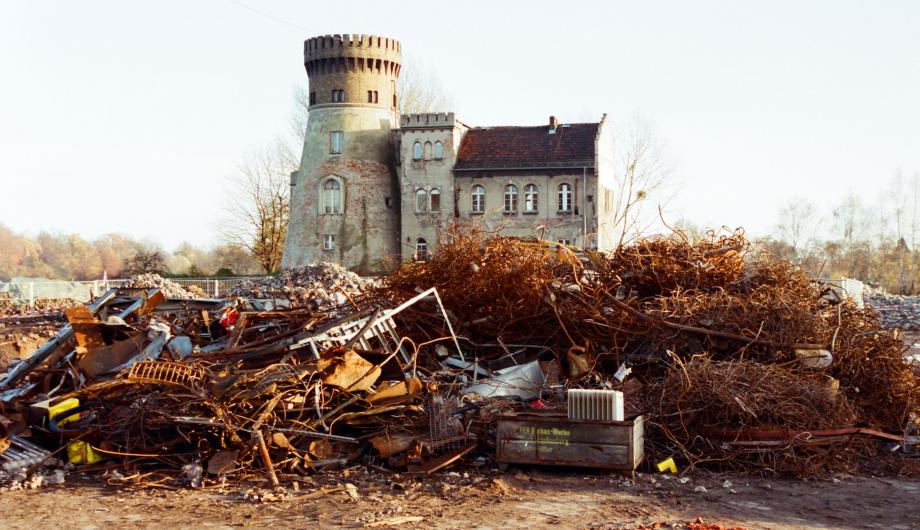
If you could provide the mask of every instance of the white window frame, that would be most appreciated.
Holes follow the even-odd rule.
[[[427,260],[429,256],[428,247],[427,241],[423,238],[417,238],[415,245],[415,254],[414,256],[415,260],[420,261]]]
[[[573,211],[573,206],[572,202],[573,196],[573,192],[571,184],[563,183],[558,186],[558,211],[560,212],[569,213]]]
[[[421,160],[423,155],[423,148],[421,142],[417,141],[413,144],[413,154],[412,159],[416,161]]]
[[[336,238],[335,234],[323,234],[323,250],[329,251],[331,250],[335,250],[336,246]]]
[[[433,213],[437,213],[441,211],[440,196],[440,192],[438,188],[434,188],[430,190],[428,195],[429,207],[429,211]],[[437,205],[435,205],[436,199],[437,197]]]
[[[524,212],[529,213],[537,213],[539,206],[539,188],[534,184],[531,183],[524,186],[524,192],[525,197],[524,204]]]
[[[330,131],[330,154],[342,154],[343,147],[344,141],[344,136],[343,131]]]
[[[486,196],[485,188],[481,185],[474,185],[471,190],[471,212],[478,214],[484,213]]]
[[[323,182],[321,186],[321,194],[322,208],[321,212],[326,215],[334,215],[342,213],[342,199],[343,183],[337,179],[332,177],[327,177]]]
[[[512,184],[505,185],[504,194],[504,213],[513,213],[517,212],[518,204],[518,189],[516,185]]]
[[[415,209],[416,213],[423,213],[427,211],[428,199],[428,194],[424,188],[418,188],[415,193]]]

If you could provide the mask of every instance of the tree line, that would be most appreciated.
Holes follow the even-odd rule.
[[[7,281],[13,277],[28,277],[73,280],[92,280],[101,278],[104,272],[111,279],[139,272],[154,271],[173,276],[244,275],[260,273],[261,269],[257,260],[243,248],[237,245],[226,243],[205,250],[186,242],[171,251],[164,250],[158,243],[147,240],[136,240],[122,234],[112,233],[93,239],[87,239],[75,234],[42,232],[33,237],[15,232],[0,223],[0,281]]]
[[[920,171],[908,175],[898,170],[875,197],[866,197],[852,193],[833,203],[821,204],[810,198],[798,197],[791,198],[779,207],[775,224],[770,233],[753,237],[754,249],[768,252],[771,256],[788,259],[814,278],[854,278],[896,294],[913,295],[920,293]],[[681,219],[675,226],[691,237],[702,237],[704,232],[690,221]]]

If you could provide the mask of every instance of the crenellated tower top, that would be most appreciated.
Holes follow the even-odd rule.
[[[401,44],[397,40],[376,35],[338,34],[309,38],[304,43],[304,62],[310,85],[310,108],[332,105],[367,106],[397,110],[396,82],[401,68]]]

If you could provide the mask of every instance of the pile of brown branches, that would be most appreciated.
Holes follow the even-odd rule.
[[[659,454],[679,454],[692,465],[721,464],[737,469],[765,469],[782,473],[806,473],[818,468],[832,469],[851,465],[853,452],[819,443],[811,433],[853,425],[857,418],[846,397],[840,394],[834,380],[828,376],[804,370],[748,361],[714,361],[703,355],[684,363],[677,361],[675,368],[666,371],[665,376],[649,385],[644,394],[648,401],[646,407],[652,419],[649,437]]]
[[[902,344],[895,332],[881,328],[874,309],[861,309],[849,302],[840,303],[793,264],[761,255],[754,257],[742,230],[726,235],[710,234],[707,240],[692,243],[680,234],[641,241],[610,254],[572,251],[552,244],[466,232],[450,231],[430,262],[405,265],[385,281],[384,296],[403,300],[426,288],[438,286],[448,310],[472,345],[531,344],[551,349],[563,367],[575,347],[591,369],[587,372],[570,370],[567,375],[585,382],[607,380],[623,362],[631,364],[642,403],[657,403],[645,410],[653,423],[663,414],[683,414],[695,409],[691,403],[719,403],[718,395],[731,398],[732,408],[704,407],[679,429],[669,426],[672,416],[659,420],[667,428],[650,432],[651,448],[666,449],[692,462],[755,462],[734,452],[704,452],[699,444],[719,448],[708,429],[770,428],[793,432],[829,426],[836,428],[864,427],[902,434],[912,414],[917,413],[920,383],[902,356]],[[774,470],[808,472],[835,459],[800,459],[801,450],[790,450],[794,459],[769,460],[791,449],[780,446],[762,451],[758,461]],[[830,352],[831,366],[808,375],[795,350]],[[799,397],[818,395],[830,376],[839,384],[839,401],[811,403],[810,410]],[[765,382],[751,406],[756,415],[737,410],[755,381]],[[690,377],[693,396],[680,395],[675,382],[687,381],[691,365],[697,378],[712,384],[698,384]],[[487,360],[506,354],[506,348],[482,347],[476,357]],[[720,377],[729,375],[736,384],[719,386]],[[793,404],[798,412],[781,410]]]

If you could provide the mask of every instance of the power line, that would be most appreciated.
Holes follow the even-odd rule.
[[[309,32],[310,29],[293,22],[286,20],[280,18],[270,14],[254,8],[236,0],[229,0],[234,4],[248,10],[279,23],[287,25]]]

